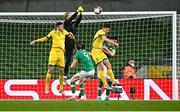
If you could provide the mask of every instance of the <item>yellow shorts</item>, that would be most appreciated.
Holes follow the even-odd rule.
[[[100,63],[101,62],[106,59],[107,59],[107,57],[102,50],[103,49],[99,49],[93,48],[91,52],[92,57],[96,64]]]
[[[60,48],[52,48],[50,52],[49,59],[49,65],[58,65],[56,66],[64,67],[65,66],[64,55],[64,50]]]

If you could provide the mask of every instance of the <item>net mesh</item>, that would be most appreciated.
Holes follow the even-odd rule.
[[[87,50],[91,51],[92,47],[92,39],[97,30],[101,28],[105,22],[111,24],[110,34],[108,34],[108,37],[117,37],[118,41],[120,45],[116,50],[116,55],[110,59],[114,71],[115,77],[122,80],[123,78],[122,69],[126,62],[130,58],[135,60],[135,66],[137,70],[138,79],[133,81],[129,80],[125,81],[127,87],[123,87],[128,91],[132,85],[141,86],[145,85],[142,83],[143,79],[163,78],[164,82],[157,80],[156,84],[157,83],[166,84],[167,89],[171,84],[168,79],[172,77],[172,15],[157,15],[153,14],[151,15],[84,15],[81,23],[78,28],[78,32],[76,38],[79,41],[85,44]],[[30,41],[45,36],[54,28],[54,24],[59,21],[63,21],[63,16],[0,16],[0,49],[1,58],[0,75],[0,79],[44,79],[47,71],[48,63],[48,58],[51,46],[51,41],[36,44],[33,46],[29,46]],[[80,66],[76,69],[70,70],[68,77],[69,78],[75,73],[80,70]],[[137,96],[141,96],[143,90],[138,89],[136,93],[136,99],[142,99]],[[58,70],[55,70],[52,76],[52,79],[58,79]],[[87,89],[87,92],[94,93],[98,91]],[[160,98],[153,93],[154,96],[151,96],[155,99]],[[94,83],[94,88],[97,88],[97,83]],[[171,97],[172,95],[169,88],[168,91]],[[94,78],[96,80],[96,74]],[[41,88],[43,92],[45,90]]]

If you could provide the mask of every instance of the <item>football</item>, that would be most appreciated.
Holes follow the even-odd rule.
[[[102,12],[102,8],[100,6],[96,6],[94,9],[94,13],[96,14],[100,14]]]

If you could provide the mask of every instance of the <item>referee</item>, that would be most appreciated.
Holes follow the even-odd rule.
[[[73,33],[75,37],[76,35],[76,30],[78,26],[81,21],[82,17],[82,13],[84,10],[82,6],[79,6],[76,12],[72,15],[71,12],[66,12],[64,15],[65,20],[64,23],[64,28],[69,32]],[[66,57],[65,66],[65,70],[64,68],[65,76],[69,75],[68,74],[69,68],[71,60],[72,59],[74,46],[75,40],[73,39],[66,38],[65,43],[65,59]],[[74,20],[78,14],[79,12],[79,15],[77,19],[75,20]]]

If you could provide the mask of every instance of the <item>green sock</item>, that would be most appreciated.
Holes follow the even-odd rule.
[[[74,95],[75,93],[75,82],[71,82],[71,90]]]
[[[98,86],[98,96],[101,96],[102,91],[102,87],[103,83],[101,79]]]
[[[84,96],[84,85],[82,84],[80,84],[80,90],[81,96]]]
[[[110,92],[110,90],[106,90],[106,96],[109,96]],[[108,80],[108,85],[112,86],[110,85],[112,85],[112,81]]]

